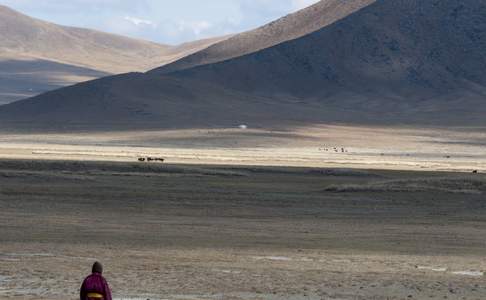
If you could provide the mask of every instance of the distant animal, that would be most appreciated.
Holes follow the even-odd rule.
[[[157,161],[160,162],[164,162],[165,160],[166,159],[155,157],[147,157],[147,161],[150,162],[156,161],[157,163]]]
[[[165,160],[164,158],[154,157],[142,157],[137,159],[139,160],[137,161],[142,162],[164,162]]]
[[[479,173],[478,170],[474,170],[472,173],[474,174],[478,174]]]

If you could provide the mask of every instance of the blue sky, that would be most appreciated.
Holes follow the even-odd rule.
[[[99,30],[151,40],[161,43],[176,44],[197,39],[243,31],[257,27],[292,12],[314,3],[319,0],[0,0],[0,4],[6,5],[29,15],[60,24],[97,29]]]

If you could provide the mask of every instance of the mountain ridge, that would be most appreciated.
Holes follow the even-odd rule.
[[[212,45],[207,48],[176,61],[151,71],[154,73],[167,73],[199,66],[223,61],[255,52],[305,35],[320,29],[376,1],[377,0],[321,0],[313,5],[278,19],[255,29],[232,36],[228,39]]]
[[[0,49],[3,53],[13,54],[75,65],[82,67],[86,67],[110,73],[127,72],[133,67],[133,62],[125,60],[146,59],[152,60],[170,46],[154,43],[88,29],[73,27],[63,26],[29,17],[5,6],[0,6],[0,35],[2,42]],[[142,66],[138,66],[138,70],[142,70],[148,67],[144,61]]]
[[[125,123],[127,127],[146,126],[155,128],[220,127],[248,124],[252,126],[284,126],[299,124],[345,123],[358,124],[406,124],[438,126],[486,126],[485,113],[486,78],[482,75],[486,66],[486,3],[475,0],[448,0],[423,2],[418,0],[378,0],[372,4],[313,33],[252,53],[225,61],[165,74],[150,72],[146,74],[128,74],[83,84],[53,92],[12,105],[0,108],[0,121],[10,114],[20,119],[46,119],[67,124],[89,119],[91,124]],[[83,118],[73,118],[72,109],[78,114],[83,111]]]
[[[0,104],[29,97],[56,88],[108,75],[136,71],[146,71],[190,54],[228,37],[222,37],[191,42],[176,46],[160,45],[155,43],[89,29],[63,26],[30,17],[5,6],[0,5],[0,74],[0,78],[4,79],[0,86]],[[26,70],[26,62],[31,62],[32,68]],[[18,68],[14,68],[17,62]]]

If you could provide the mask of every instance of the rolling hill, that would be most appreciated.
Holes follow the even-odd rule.
[[[116,74],[134,71],[145,71],[178,59],[208,46],[223,39],[219,38],[198,41],[178,46],[161,45],[154,43],[86,29],[61,26],[29,17],[4,6],[0,6],[0,82],[0,104],[24,98],[67,85],[112,74]]]
[[[167,73],[163,72],[134,73],[106,78],[62,89],[10,105],[0,107],[0,120],[5,123],[12,121],[28,123],[34,121],[48,127],[69,126],[97,129],[126,127],[163,128],[232,126],[243,123],[252,126],[289,126],[299,124],[324,123],[434,125],[443,126],[486,126],[486,79],[483,75],[486,65],[486,3],[481,0],[450,0],[432,1],[410,0],[379,0],[309,34],[252,53],[222,61]],[[346,1],[350,6],[360,2]],[[327,13],[325,4],[322,13]]]

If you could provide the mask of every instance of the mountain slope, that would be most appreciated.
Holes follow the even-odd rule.
[[[13,116],[18,120],[30,121],[35,120],[60,124],[86,123],[110,126],[177,127],[226,126],[244,123],[254,126],[284,126],[294,124],[342,122],[358,124],[392,124],[486,126],[486,79],[483,75],[486,65],[486,2],[477,0],[379,0],[374,3],[340,20],[306,36],[253,53],[218,63],[201,66],[168,74],[129,74],[86,83],[56,91],[0,108],[0,120],[7,120]]]
[[[16,100],[44,92],[59,87],[107,75],[135,71],[145,71],[173,61],[202,49],[226,37],[193,42],[178,46],[169,46],[86,29],[61,26],[32,18],[0,5],[0,75],[2,79],[0,83],[0,103]]]
[[[305,35],[318,30],[376,1],[377,0],[323,0],[311,6],[277,20],[259,28],[239,34],[179,60],[155,70],[152,72],[159,73],[168,73],[201,65],[215,63],[258,51]]]
[[[148,69],[161,61],[164,53],[170,47],[153,43],[100,32],[91,30],[61,26],[47,22],[28,17],[4,6],[0,6],[0,38],[2,42],[0,46],[0,54],[13,56],[12,54],[64,63],[111,73],[115,73]]]
[[[110,75],[110,74],[103,72],[86,68],[44,60],[18,56],[10,58],[6,57],[0,60],[0,104],[9,103],[20,99],[24,99],[36,95],[68,85]]]
[[[407,0],[381,0],[344,19],[299,39],[291,41],[245,56],[215,64],[174,72],[171,76],[206,81],[233,89],[271,95],[279,92],[305,98],[327,94],[334,89],[362,93],[390,92],[398,95],[415,94],[432,95],[472,85],[486,86],[486,78],[483,73],[486,68],[486,1],[478,0],[413,1]]]

